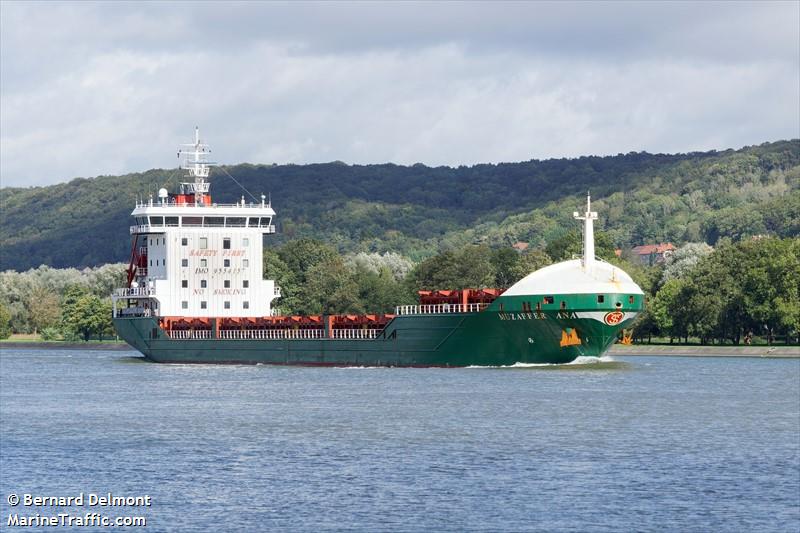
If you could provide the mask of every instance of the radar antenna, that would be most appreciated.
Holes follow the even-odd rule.
[[[190,178],[194,177],[194,182],[181,182],[181,194],[194,194],[195,198],[195,204],[200,204],[204,203],[204,198],[208,194],[210,184],[205,180],[209,177],[210,166],[217,164],[206,160],[211,151],[208,145],[200,141],[199,127],[195,127],[195,142],[191,144],[182,144],[178,151],[178,157],[184,156],[181,168],[188,171],[185,177]]]

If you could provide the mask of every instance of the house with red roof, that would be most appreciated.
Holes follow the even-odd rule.
[[[634,261],[638,260],[639,263],[645,265],[653,265],[662,263],[673,253],[676,248],[672,243],[661,243],[657,244],[650,244],[637,246],[632,249],[632,254]]]

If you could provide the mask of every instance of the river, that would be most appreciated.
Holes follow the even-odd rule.
[[[109,516],[135,515],[147,518],[147,531],[380,530],[526,531],[797,531],[800,527],[800,359],[627,357],[555,367],[438,369],[316,368],[253,366],[160,365],[143,362],[134,352],[24,349],[3,349],[0,353],[0,490],[3,527],[12,516],[100,513]],[[9,505],[9,495],[75,496],[81,493],[149,498],[150,506],[63,506]]]

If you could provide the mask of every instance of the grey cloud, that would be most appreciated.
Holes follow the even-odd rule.
[[[0,176],[3,186],[53,182],[79,175],[126,172],[174,165],[172,148],[200,124],[224,162],[303,162],[328,161],[454,164],[625,152],[630,150],[681,151],[720,148],[800,136],[800,44],[797,3],[415,3],[303,3],[299,4],[77,3],[38,4],[0,3],[0,94]]]

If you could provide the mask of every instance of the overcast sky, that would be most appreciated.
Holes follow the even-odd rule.
[[[729,148],[800,136],[800,2],[437,3],[172,3],[2,2],[0,6],[0,180],[3,186],[43,185],[83,177],[175,167],[177,144],[190,141],[196,124],[220,163],[295,163],[328,162],[456,165],[637,151],[676,152]]]

